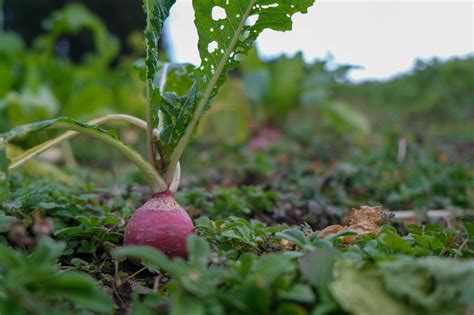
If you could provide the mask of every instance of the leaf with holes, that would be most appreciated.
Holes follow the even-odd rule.
[[[160,170],[166,173],[165,177],[168,182],[174,173],[176,166],[193,131],[204,111],[209,107],[210,103],[226,80],[227,73],[238,66],[243,58],[253,46],[255,41],[261,32],[267,29],[278,31],[286,31],[292,28],[292,16],[296,13],[306,13],[309,7],[313,4],[313,0],[193,0],[193,5],[195,12],[195,23],[199,36],[198,47],[202,63],[195,70],[186,66],[180,70],[180,75],[169,75],[172,71],[176,71],[177,67],[162,66],[155,71],[152,80],[152,106],[155,110],[153,119],[159,117],[157,110],[162,112],[159,124],[162,128],[158,150],[161,161]],[[177,84],[171,84],[177,80],[188,82],[189,89],[184,94],[176,88]],[[169,1],[158,5],[159,12],[169,12]]]

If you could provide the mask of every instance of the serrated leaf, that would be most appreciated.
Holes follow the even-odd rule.
[[[163,1],[155,0],[144,0],[144,4],[143,6],[146,16],[146,25],[144,33],[146,43],[145,74],[147,87],[151,87],[150,96],[150,104],[152,114],[150,118],[152,125],[158,127],[159,121],[158,122],[159,117],[161,98],[160,85],[167,80],[167,72],[168,66],[161,63],[159,57],[158,51],[160,38],[162,34],[164,22],[169,15],[171,7],[175,4],[175,0],[167,0]],[[152,86],[156,83],[156,87]]]
[[[146,52],[147,56],[145,60],[146,70],[146,76],[148,80],[153,80],[160,66],[160,63],[158,55],[158,47],[163,28],[164,22],[169,15],[171,8],[177,0],[144,0],[144,10],[147,16],[145,32],[146,46]]]
[[[239,65],[241,60],[253,46],[256,39],[263,30],[268,29],[279,31],[291,30],[292,26],[291,16],[296,13],[306,13],[308,8],[313,4],[315,0],[300,0],[296,1],[280,0],[239,0],[235,1],[221,0],[194,0],[193,4],[195,12],[195,23],[199,36],[198,46],[202,64],[195,71],[200,90],[208,89],[210,83],[216,82],[211,87],[210,99],[212,99],[226,79],[226,73]]]

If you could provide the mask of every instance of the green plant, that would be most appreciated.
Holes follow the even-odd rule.
[[[260,186],[244,186],[241,188],[225,188],[221,187],[211,192],[204,191],[200,188],[190,189],[184,190],[177,195],[177,200],[184,206],[215,218],[225,218],[231,215],[237,216],[246,215],[251,215],[259,213],[273,213],[281,196],[277,191],[267,190]]]
[[[260,253],[272,251],[278,251],[282,249],[279,239],[274,238],[275,234],[286,228],[283,226],[273,226],[269,227],[262,223],[256,220],[248,221],[244,219],[232,216],[226,220],[221,219],[213,221],[206,217],[202,217],[196,220],[196,230],[201,234],[218,249],[219,253],[227,257],[235,258],[247,252]]]
[[[255,0],[233,3],[219,1],[212,3],[196,0],[194,4],[199,40],[198,46],[201,58],[201,65],[195,69],[189,65],[163,64],[158,57],[158,43],[164,23],[175,1],[160,1],[144,0],[144,8],[147,16],[145,34],[146,41],[145,80],[147,105],[146,109],[147,123],[146,122],[149,163],[129,146],[122,142],[114,132],[101,129],[96,125],[80,123],[70,118],[60,118],[18,127],[0,135],[0,149],[5,150],[6,144],[16,138],[50,128],[58,128],[67,129],[86,134],[114,147],[122,153],[141,170],[155,193],[155,198],[137,211],[126,231],[125,242],[143,242],[163,249],[184,248],[183,241],[192,229],[192,224],[184,212],[166,192],[176,190],[179,182],[178,162],[199,120],[226,80],[227,72],[236,67],[252,47],[258,35],[265,29],[283,31],[291,29],[291,16],[297,12],[305,13],[315,0],[308,0],[291,3],[286,1],[278,1],[271,5]],[[151,225],[147,228],[139,230],[151,214],[160,215],[171,206],[183,214],[171,219],[171,212],[167,212],[163,215],[170,217],[170,221],[159,219],[162,228]],[[30,158],[52,145],[50,142],[31,149],[23,159]],[[162,237],[172,231],[178,233],[175,240],[167,240],[162,243]],[[138,119],[122,115],[118,119],[137,124]],[[94,20],[85,19],[85,25],[96,27]],[[61,21],[61,15],[57,15],[53,21],[57,21]],[[55,142],[62,141],[68,137],[63,136]],[[278,6],[278,11],[273,10],[274,5]],[[103,36],[103,32],[97,32],[98,36]],[[152,208],[156,210],[145,215]],[[139,126],[144,127],[142,122],[138,122]],[[0,200],[4,200],[6,196],[2,195]],[[62,12],[67,16],[69,11]],[[72,28],[73,33],[78,28]],[[7,180],[5,175],[3,181]]]
[[[75,272],[65,272],[58,269],[57,262],[66,245],[62,243],[56,243],[44,237],[38,244],[34,252],[30,255],[21,253],[3,244],[0,244],[0,314],[77,314],[88,310],[97,313],[110,313],[112,309],[112,302],[109,296],[88,276]]]

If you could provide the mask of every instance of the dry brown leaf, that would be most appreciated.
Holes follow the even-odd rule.
[[[354,235],[342,237],[345,244],[348,244],[360,235],[371,234],[377,235],[380,234],[380,226],[388,220],[391,216],[390,212],[379,206],[372,207],[368,206],[362,206],[359,208],[351,208],[343,220],[343,225],[332,225],[320,231],[319,236],[321,239],[341,232],[350,230],[357,232],[358,235]]]

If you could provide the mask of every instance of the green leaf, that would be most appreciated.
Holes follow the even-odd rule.
[[[338,265],[335,278],[330,287],[332,294],[339,304],[347,311],[355,315],[381,314],[394,315],[413,315],[418,314],[408,307],[402,302],[396,300],[388,293],[384,289],[383,283],[376,273],[372,270],[365,271],[359,270],[352,264],[347,263]]]
[[[110,312],[112,309],[112,301],[109,295],[105,293],[102,289],[100,289],[94,281],[88,277],[79,273],[69,272],[58,275],[42,284],[45,291],[59,294],[81,305],[87,309],[98,312]]]
[[[178,265],[169,260],[166,255],[159,251],[151,247],[141,246],[127,246],[115,250],[111,253],[115,257],[126,257],[137,258],[141,260],[143,264],[157,268],[163,269],[167,272],[175,276],[180,276],[182,272]]]
[[[0,204],[4,201],[8,199],[10,193],[9,178],[9,174],[8,169],[9,165],[9,161],[7,157],[6,149],[6,145],[2,146],[0,143]]]
[[[160,87],[167,79],[167,66],[160,63],[158,51],[160,38],[162,33],[164,22],[169,15],[171,7],[175,4],[175,0],[166,0],[162,1],[156,0],[144,0],[144,9],[146,16],[146,25],[144,33],[146,44],[145,72],[147,93],[147,122],[153,126],[153,128],[158,127],[159,123],[159,117],[161,108],[159,106],[162,96],[160,91]],[[163,165],[163,154],[157,143],[153,143],[154,147],[158,146],[158,151],[162,159],[161,165]],[[154,88],[154,81],[158,86]],[[161,76],[159,73],[161,69]]]
[[[311,288],[307,285],[297,283],[288,290],[284,291],[279,291],[278,294],[281,298],[292,301],[304,303],[311,303],[314,301],[315,297],[314,293]]]
[[[204,306],[202,302],[193,297],[186,295],[182,292],[175,292],[172,296],[172,303],[170,313],[170,315],[204,315],[205,313]]]
[[[281,0],[239,0],[235,1],[219,0],[194,0],[193,4],[195,12],[195,23],[199,36],[198,46],[201,59],[201,66],[195,70],[200,92],[207,89],[211,91],[209,98],[213,98],[226,79],[226,72],[238,66],[242,58],[249,52],[260,33],[266,29],[281,31],[291,30],[292,26],[291,16],[296,13],[306,13],[308,8],[313,4],[314,0],[285,1]]]
[[[203,238],[199,237],[195,235],[190,235],[187,240],[187,247],[189,255],[189,259],[190,263],[193,263],[197,265],[205,267],[209,262],[211,251],[210,247],[207,241]]]
[[[291,258],[283,255],[268,254],[260,257],[255,264],[255,272],[261,277],[262,283],[271,284],[278,277],[292,272],[295,268]]]
[[[446,314],[451,311],[453,314],[462,313],[462,309],[467,305],[474,305],[474,262],[469,260],[463,261],[437,257],[426,257],[418,259],[408,259],[385,262],[380,265],[380,272],[383,278],[385,288],[395,297],[407,301],[411,304],[421,308],[428,314]]]
[[[391,249],[392,251],[397,252],[401,251],[402,252],[407,252],[410,250],[410,246],[408,242],[397,234],[395,233],[382,233],[379,238],[381,243]]]
[[[303,232],[297,229],[288,229],[281,232],[276,233],[275,235],[282,238],[292,242],[293,243],[301,248],[303,248],[308,242]]]
[[[144,10],[147,15],[145,32],[146,46],[146,54],[147,56],[145,60],[146,70],[146,76],[148,80],[154,80],[160,66],[160,62],[158,56],[158,47],[163,28],[164,22],[169,15],[171,8],[177,0],[144,0]]]
[[[338,251],[331,247],[321,247],[316,249],[304,257],[300,259],[300,269],[303,276],[312,285],[321,289],[327,287],[332,280],[333,276],[333,270],[336,259],[338,255]]]

